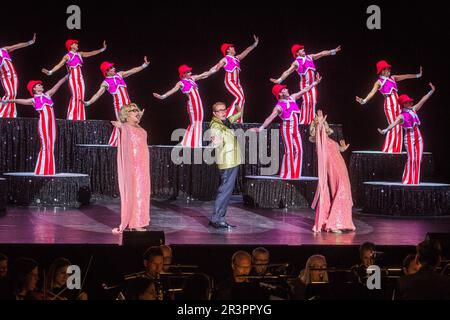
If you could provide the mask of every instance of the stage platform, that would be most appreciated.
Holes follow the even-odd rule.
[[[363,212],[371,213],[379,215],[406,216],[450,216],[450,185],[439,183],[421,183],[418,185],[405,185],[401,183],[391,182],[374,181],[370,182],[365,182],[362,188],[364,195],[362,202],[363,206]]]
[[[364,182],[378,181],[401,182],[402,176],[407,158],[406,152],[400,153],[386,153],[379,151],[353,151],[351,155],[348,167],[352,186],[353,200],[356,206],[361,207],[364,205]],[[434,180],[434,162],[432,153],[428,152],[424,152],[421,167],[421,182],[430,182]]]
[[[183,201],[152,201],[151,219],[152,230],[161,230],[165,232],[167,243],[178,245],[286,245],[290,246],[303,245],[359,245],[367,240],[382,245],[415,245],[424,239],[426,232],[448,232],[450,228],[450,218],[420,218],[416,219],[406,218],[401,219],[366,215],[354,211],[354,221],[357,229],[355,233],[341,234],[324,233],[316,235],[311,231],[314,221],[314,211],[310,209],[296,210],[279,209],[275,210],[250,209],[244,206],[241,197],[235,195],[227,214],[228,221],[239,227],[229,230],[218,230],[208,227],[208,220],[213,209],[213,202]],[[40,209],[9,207],[6,215],[0,218],[0,244],[121,244],[121,237],[112,235],[111,229],[118,226],[120,222],[120,200],[99,202],[79,209]]]
[[[37,175],[34,173],[6,173],[2,176],[6,177],[8,194],[8,203],[15,206],[44,207],[78,208],[80,206],[89,204],[91,198],[90,183],[90,179],[88,175],[80,174],[62,173],[51,176]]]
[[[283,208],[296,209],[309,208],[314,200],[315,193],[317,188],[318,178],[314,177],[309,177],[303,176],[299,179],[287,180],[283,179],[278,176],[246,176],[246,181],[243,196],[244,202],[248,207],[271,209],[285,209]]]

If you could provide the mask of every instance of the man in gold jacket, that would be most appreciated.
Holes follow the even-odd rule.
[[[237,105],[238,113],[227,118],[226,116],[227,110],[226,105],[222,102],[218,102],[213,105],[213,118],[210,124],[211,132],[211,139],[213,144],[216,149],[216,163],[220,171],[221,177],[221,183],[217,195],[214,208],[214,212],[209,225],[215,228],[227,228],[236,227],[229,224],[225,221],[225,217],[230,199],[233,193],[235,183],[241,162],[241,153],[239,144],[233,130],[231,128],[231,124],[237,121],[241,116],[241,110]]]

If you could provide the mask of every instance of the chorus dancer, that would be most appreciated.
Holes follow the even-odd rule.
[[[115,114],[118,121],[121,108],[131,103],[128,92],[128,89],[124,79],[130,76],[142,71],[147,68],[150,63],[146,57],[144,57],[144,62],[141,66],[130,69],[131,70],[117,72],[113,62],[104,61],[100,66],[100,70],[105,78],[98,91],[90,100],[81,102],[86,106],[92,105],[94,103],[107,91],[112,95]],[[118,139],[118,131],[116,127],[114,127],[113,132],[108,143],[110,146],[117,147]]]
[[[343,139],[339,144],[329,137],[333,132],[330,128],[321,110],[318,110],[317,115],[310,127],[310,141],[316,144],[318,160],[318,172],[319,180],[317,189],[312,208],[316,210],[315,224],[312,230],[316,233],[323,231],[337,233],[341,233],[345,231],[355,231],[355,227],[352,219],[352,209],[353,205],[351,187],[347,168],[341,153],[347,150],[349,146]]]
[[[178,69],[179,76],[181,80],[169,91],[162,95],[153,92],[154,97],[158,99],[163,100],[177,92],[179,90],[187,96],[187,110],[190,120],[190,124],[186,131],[181,143],[181,147],[192,148],[201,148],[202,144],[203,132],[202,127],[204,116],[203,106],[197,83],[198,80],[202,80],[208,78],[213,72],[212,70],[196,75],[192,75],[192,68],[186,65],[181,65]]]
[[[65,65],[66,65],[69,76],[69,87],[71,91],[71,97],[68,108],[67,116],[67,120],[83,121],[86,120],[85,107],[81,101],[83,101],[85,96],[85,84],[82,72],[83,63],[83,58],[88,58],[99,54],[105,51],[107,47],[105,40],[103,43],[103,47],[100,49],[88,52],[79,51],[79,40],[68,39],[65,44],[68,53],[63,57],[59,63],[50,70],[42,69],[43,74],[50,76],[60,69]]]
[[[282,74],[280,78],[276,79],[271,78],[270,81],[277,84],[281,83],[291,74],[296,70],[300,78],[300,90],[303,90],[312,84],[316,80],[317,72],[314,61],[327,56],[336,55],[341,49],[341,45],[334,49],[324,51],[314,54],[306,54],[304,45],[298,44],[294,44],[291,48],[291,52],[295,60],[287,70]],[[300,116],[300,124],[310,125],[314,118],[316,110],[315,110],[318,98],[318,92],[316,87],[311,90],[306,92],[303,97],[303,101]]]
[[[401,112],[401,108],[398,101],[398,90],[397,83],[404,80],[418,78],[422,77],[422,67],[420,67],[420,72],[417,74],[393,75],[391,73],[391,65],[383,59],[376,64],[378,79],[375,83],[370,93],[364,99],[357,96],[356,101],[362,105],[364,105],[375,96],[376,92],[378,91],[384,96],[384,110],[388,124],[388,125],[392,124]],[[402,129],[400,125],[399,125],[387,133],[382,149],[382,152],[387,153],[401,153],[403,141]]]
[[[247,57],[247,55],[257,47],[260,39],[254,34],[254,43],[239,54],[236,54],[235,45],[230,43],[225,43],[221,45],[221,51],[224,57],[210,70],[215,73],[223,68],[225,72],[225,78],[224,82],[227,90],[234,98],[234,100],[227,110],[227,117],[235,114],[238,112],[236,106],[240,106],[242,116],[236,123],[243,123],[243,113],[245,101],[245,97],[243,88],[240,80],[241,64],[240,66],[241,61]]]
[[[16,98],[19,82],[18,76],[15,68],[12,62],[10,54],[16,50],[30,46],[34,44],[36,40],[36,34],[34,34],[33,39],[27,42],[17,44],[0,48],[0,76],[3,89],[5,93],[1,100],[12,100]],[[0,106],[0,118],[17,118],[17,111],[15,103],[9,103],[5,104],[1,103]]]
[[[27,89],[34,98],[26,99],[17,99],[2,101],[2,103],[15,103],[23,105],[33,106],[39,113],[39,118],[38,127],[41,144],[35,170],[35,175],[55,175],[56,167],[54,152],[54,147],[56,139],[57,133],[56,119],[54,111],[54,105],[52,97],[59,89],[64,82],[68,80],[68,75],[63,78],[52,88],[46,92],[44,91],[44,87],[41,80],[33,80],[28,82]]]
[[[417,104],[413,104],[414,100],[407,95],[400,95],[398,101],[402,109],[400,114],[385,130],[377,129],[382,134],[386,134],[397,126],[402,126],[404,131],[404,143],[408,158],[404,168],[402,179],[402,183],[408,185],[418,185],[420,182],[420,171],[424,147],[421,133],[419,129],[420,124],[421,124],[417,113],[434,92],[435,88],[433,84],[429,83],[431,89]]]
[[[117,228],[113,229],[113,234],[121,234],[126,228],[137,231],[145,231],[149,225],[150,221],[150,198],[151,192],[149,150],[147,142],[147,132],[139,125],[145,110],[141,110],[137,105],[133,103],[125,106],[120,110],[119,117],[120,121],[112,121],[113,126],[118,129],[119,133],[117,158],[118,172],[119,188],[121,199],[121,225]]]
[[[280,127],[284,146],[284,154],[280,171],[280,178],[285,179],[299,179],[302,174],[302,166],[303,152],[302,139],[299,127],[299,120],[300,110],[296,102],[300,97],[304,97],[306,93],[316,87],[321,80],[321,76],[317,75],[316,80],[299,92],[291,95],[285,85],[276,84],[271,91],[278,101],[271,115],[266,119],[261,127],[251,129],[251,131],[261,132],[263,130],[268,127],[277,116],[283,121]]]

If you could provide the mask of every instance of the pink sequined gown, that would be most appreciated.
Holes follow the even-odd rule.
[[[347,169],[345,162],[340,153],[339,146],[335,141],[328,137],[323,123],[318,123],[316,130],[316,141],[318,160],[319,182],[312,208],[316,210],[315,224],[313,228],[314,232],[328,231],[349,230],[356,230],[352,220],[352,206],[353,206],[350,182]]]
[[[126,124],[121,124],[117,158],[119,187],[121,198],[121,224],[119,228],[112,231],[115,233],[121,233],[126,228],[142,228],[148,226],[150,222],[150,203],[151,187],[150,180],[149,151],[147,143],[147,134],[144,129]]]

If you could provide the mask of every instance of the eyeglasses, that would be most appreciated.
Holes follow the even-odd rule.
[[[128,112],[138,113],[140,111],[137,109],[133,109]]]
[[[225,112],[228,110],[226,109],[222,109],[214,111],[218,113],[221,112]]]

